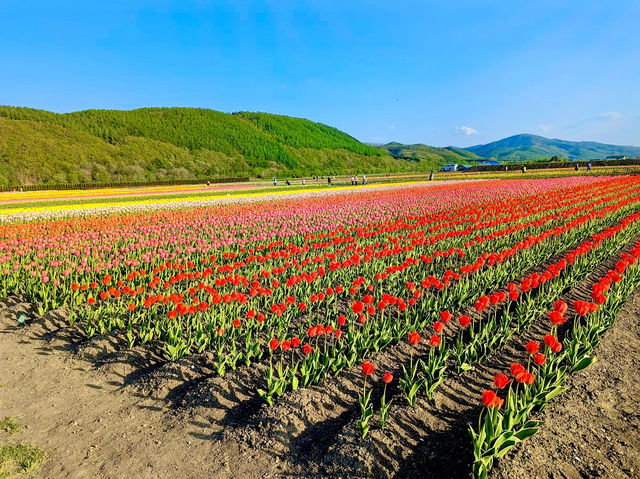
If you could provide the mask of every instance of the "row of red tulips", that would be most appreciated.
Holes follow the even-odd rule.
[[[640,283],[640,270],[637,266],[640,255],[640,242],[627,253],[621,253],[615,266],[593,284],[591,297],[586,300],[576,300],[570,305],[561,300],[556,301],[548,316],[551,325],[550,332],[545,335],[542,342],[530,341],[526,346],[527,357],[526,364],[513,363],[508,374],[500,373],[495,376],[493,388],[483,391],[481,401],[488,409],[481,414],[477,431],[470,428],[474,449],[475,460],[473,469],[475,477],[482,479],[486,477],[496,458],[504,456],[510,448],[536,433],[542,424],[540,420],[530,418],[533,412],[545,410],[547,403],[567,388],[563,385],[567,377],[591,365],[596,360],[593,351],[603,334],[613,325],[615,318],[625,301]],[[564,341],[560,341],[558,327],[572,320],[573,326],[567,333]]]

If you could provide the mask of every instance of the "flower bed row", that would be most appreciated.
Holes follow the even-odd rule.
[[[543,422],[532,418],[533,413],[543,410],[551,400],[566,389],[563,385],[567,377],[591,365],[596,359],[592,352],[604,333],[613,325],[617,314],[626,300],[640,283],[640,269],[636,266],[640,255],[640,242],[628,253],[622,253],[614,267],[592,285],[592,296],[585,301],[577,300],[570,306],[562,301],[556,302],[549,314],[551,325],[550,333],[543,337],[544,347],[540,350],[540,343],[531,341],[527,346],[526,365],[513,362],[508,375],[499,373],[494,380],[494,388],[486,390],[481,397],[486,409],[480,416],[477,429],[469,428],[473,443],[475,460],[473,467],[474,476],[481,479],[486,477],[496,458],[504,456],[510,448],[536,433]],[[562,341],[558,339],[557,326],[573,319],[573,326]]]

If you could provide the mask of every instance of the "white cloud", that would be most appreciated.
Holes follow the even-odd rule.
[[[397,127],[393,124],[391,124],[390,126],[389,124],[389,129],[391,130],[395,130],[396,128]]]
[[[551,127],[551,125],[549,124],[540,124],[538,125],[537,125],[540,130],[546,134],[547,133],[548,133]]]
[[[621,118],[622,114],[618,112],[612,111],[610,112],[605,112],[598,115],[598,118],[605,120],[616,120]]]
[[[455,127],[454,132],[454,134],[459,135],[466,135],[466,136],[475,134],[479,133],[475,129],[469,126],[462,126],[460,127]]]

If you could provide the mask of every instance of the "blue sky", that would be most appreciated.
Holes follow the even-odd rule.
[[[640,1],[463,1],[459,2],[357,1],[187,1],[64,1],[0,0],[0,104],[27,106],[63,112],[89,108],[134,108],[146,106],[183,106],[206,107],[228,112],[242,110],[265,111],[303,117],[333,125],[364,141],[467,146],[525,132],[557,138],[640,145]]]

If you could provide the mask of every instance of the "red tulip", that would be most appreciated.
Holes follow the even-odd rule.
[[[563,315],[568,309],[568,306],[566,302],[561,300],[559,300],[554,303],[554,310],[559,312],[559,313]]]
[[[374,371],[374,367],[373,363],[366,361],[362,363],[362,372],[367,376],[371,375]]]
[[[486,296],[481,296],[474,304],[475,309],[479,312],[483,311],[489,304],[490,302],[489,298]]]
[[[482,403],[487,407],[496,407],[500,408],[504,402],[504,400],[500,399],[493,390],[485,390],[482,395]]]
[[[471,322],[471,318],[467,315],[463,315],[459,317],[459,321],[460,325],[464,328],[468,327]]]
[[[566,322],[567,318],[562,315],[563,314],[558,311],[554,310],[548,313],[548,315],[551,322],[556,325],[560,325]]]
[[[533,384],[533,381],[534,383],[536,377],[535,375],[528,372],[525,375],[523,382],[529,385]]]
[[[494,378],[494,383],[497,389],[503,389],[510,381],[510,380],[506,374],[500,373],[501,374],[497,374]]]
[[[526,346],[526,349],[529,354],[534,354],[538,352],[539,348],[539,343],[533,341],[529,341]]]
[[[524,366],[521,365],[517,363],[512,363],[511,367],[510,368],[510,375],[517,379],[525,370]]]

